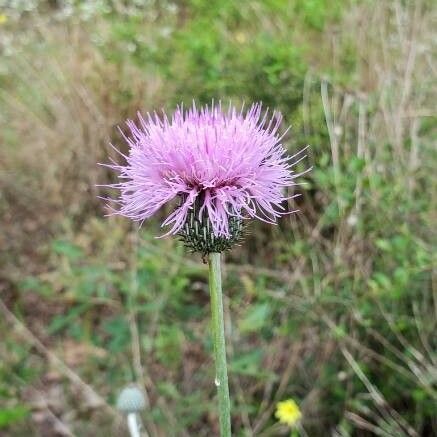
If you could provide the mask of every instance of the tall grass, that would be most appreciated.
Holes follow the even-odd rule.
[[[309,141],[313,170],[302,189],[301,213],[274,229],[252,224],[246,245],[228,254],[224,285],[229,344],[231,389],[234,394],[233,419],[236,435],[285,435],[287,431],[274,422],[275,402],[293,396],[304,411],[301,435],[380,436],[414,436],[435,434],[436,368],[435,354],[436,302],[432,276],[434,235],[432,230],[435,153],[434,62],[431,56],[434,8],[430,2],[367,1],[320,2],[290,2],[212,3],[207,10],[196,1],[157,4],[132,10],[120,1],[89,11],[82,4],[73,8],[71,16],[44,3],[31,13],[6,10],[11,19],[2,26],[3,56],[0,79],[0,181],[1,187],[0,286],[2,299],[0,328],[8,333],[1,347],[0,388],[6,435],[44,434],[91,435],[97,432],[121,433],[111,402],[121,386],[134,378],[145,387],[152,407],[144,416],[149,435],[216,435],[213,401],[214,387],[209,361],[211,341],[206,335],[207,303],[206,270],[195,258],[187,258],[177,242],[153,239],[153,225],[139,233],[118,219],[104,219],[96,185],[110,177],[95,165],[113,153],[107,143],[123,144],[116,127],[139,109],[155,109],[194,97],[206,102],[213,97],[238,101],[260,99],[282,110],[293,129],[286,141],[291,150]]]

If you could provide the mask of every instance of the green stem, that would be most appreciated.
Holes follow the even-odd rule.
[[[231,437],[230,401],[227,370],[224,325],[221,278],[220,253],[211,253],[208,255],[209,277],[209,284],[211,300],[212,326],[216,373],[215,384],[217,388],[219,404],[219,412],[220,432],[222,437]]]

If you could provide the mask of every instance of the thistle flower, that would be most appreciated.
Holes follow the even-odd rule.
[[[113,162],[109,167],[118,173],[119,182],[108,186],[121,191],[118,199],[119,209],[112,212],[142,223],[166,204],[176,199],[180,202],[161,225],[169,228],[165,235],[178,234],[191,249],[205,253],[220,252],[230,247],[241,238],[243,219],[256,218],[269,223],[276,223],[277,218],[288,213],[283,204],[287,200],[284,189],[295,184],[294,180],[298,175],[292,171],[293,159],[300,155],[299,161],[304,158],[300,152],[292,157],[287,157],[278,132],[282,118],[278,112],[273,112],[269,120],[267,111],[263,114],[261,104],[254,104],[246,111],[238,111],[230,105],[228,110],[223,110],[220,104],[198,108],[194,105],[188,110],[178,107],[172,117],[147,114],[145,118],[138,113],[139,124],[127,120],[130,136],[124,137],[130,147],[125,166]]]
[[[302,415],[301,411],[299,407],[293,399],[289,399],[284,401],[278,402],[276,408],[275,416],[279,421],[279,422],[287,425],[291,427],[297,424],[297,422],[301,419]]]
[[[287,211],[284,204],[289,199],[284,192],[287,187],[296,185],[295,180],[299,175],[292,170],[293,165],[305,158],[301,151],[289,158],[281,143],[283,136],[278,135],[282,116],[276,111],[269,117],[268,111],[262,112],[261,104],[254,104],[246,111],[237,111],[231,104],[226,112],[220,104],[196,108],[194,103],[188,111],[179,106],[171,118],[164,113],[160,116],[147,114],[145,118],[138,113],[138,123],[128,120],[129,135],[125,137],[130,149],[127,155],[122,154],[126,161],[123,166],[113,162],[106,166],[118,172],[119,182],[108,186],[119,190],[118,209],[112,212],[142,223],[157,212],[163,206],[176,200],[178,203],[161,225],[169,228],[165,235],[178,234],[189,248],[208,257],[212,325],[220,433],[221,437],[231,437],[231,420],[229,387],[227,373],[220,252],[232,247],[242,236],[244,219],[255,218],[274,224],[278,218],[293,211]],[[278,403],[277,418],[290,424],[300,419],[300,412],[297,405]],[[135,412],[128,413],[128,424],[133,434],[138,431]],[[122,397],[118,407],[126,411],[126,404]],[[127,408],[132,406],[129,400]]]

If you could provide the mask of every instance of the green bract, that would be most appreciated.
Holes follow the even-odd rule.
[[[230,238],[215,236],[209,219],[205,210],[200,214],[198,203],[197,202],[189,212],[185,223],[179,234],[186,247],[194,252],[198,252],[204,255],[211,253],[219,253],[231,249],[234,245],[239,243],[242,239],[244,234],[244,227],[242,219],[235,217],[229,217],[229,228]]]

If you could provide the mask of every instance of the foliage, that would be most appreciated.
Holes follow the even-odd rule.
[[[432,217],[435,157],[431,142],[435,141],[430,47],[432,2],[324,1],[181,1],[115,2],[103,0],[96,2],[21,2],[0,4],[7,20],[0,25],[0,84],[1,192],[0,279],[1,301],[18,319],[0,318],[0,331],[7,333],[0,347],[0,426],[2,435],[52,434],[61,425],[79,435],[109,432],[120,435],[107,411],[63,367],[49,359],[52,353],[113,406],[120,388],[134,379],[147,389],[151,406],[143,416],[151,435],[217,435],[206,267],[196,255],[188,255],[178,240],[153,238],[159,231],[158,221],[137,230],[118,218],[107,218],[95,184],[108,182],[109,175],[94,163],[122,159],[108,147],[109,141],[124,148],[115,126],[141,109],[169,108],[180,102],[221,100],[248,103],[257,100],[282,111],[292,128],[283,141],[291,151],[310,143],[309,156],[300,169],[313,165],[296,205],[301,213],[283,219],[277,228],[252,223],[244,244],[226,255],[224,287],[235,435],[285,435],[290,430],[275,422],[275,404],[293,397],[302,411],[302,435],[383,436],[432,435],[436,433],[435,298],[431,271],[435,262]],[[42,404],[36,392],[49,400]]]

